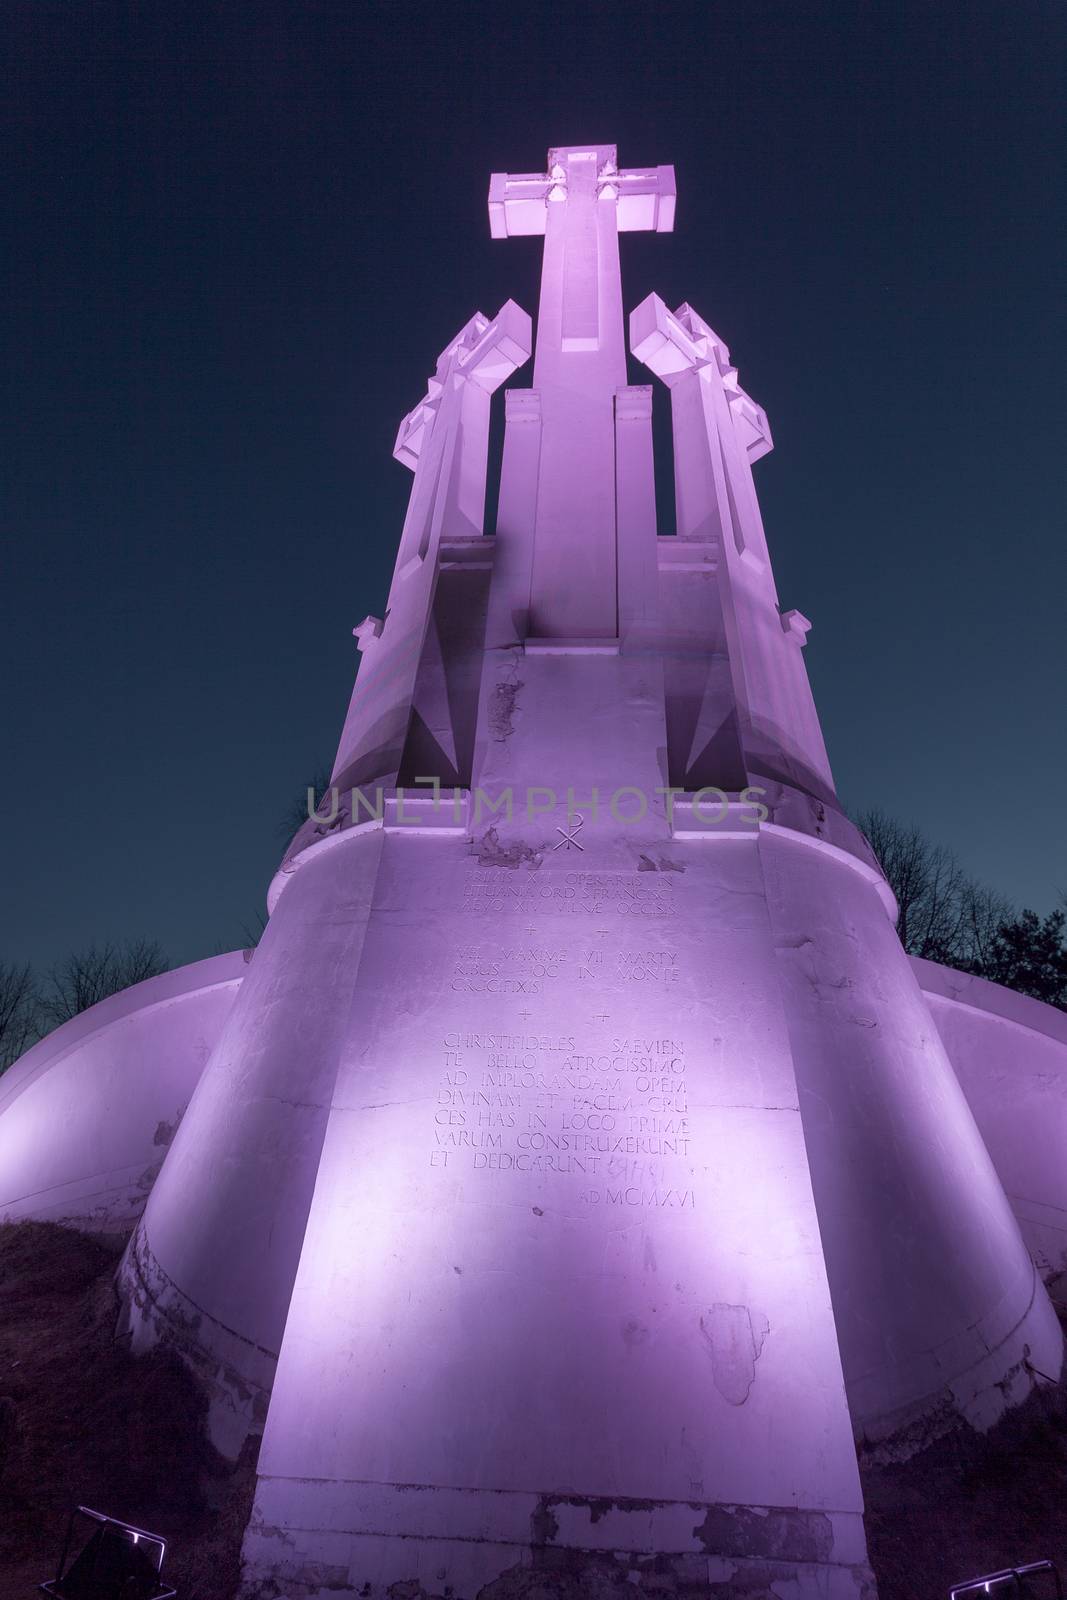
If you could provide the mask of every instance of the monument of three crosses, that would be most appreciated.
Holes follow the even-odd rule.
[[[173,1342],[210,1387],[214,1438],[233,1457],[249,1432],[263,1432],[255,1507],[244,1545],[244,1595],[309,1600],[341,1595],[522,1593],[532,1571],[673,1575],[689,1592],[845,1596],[870,1589],[855,1442],[900,1456],[951,1426],[986,1427],[1062,1364],[1061,1331],[894,927],[895,903],[868,845],[839,806],[803,659],[808,620],[779,604],[752,475],[772,436],[719,337],[697,311],[650,296],[629,314],[629,347],[652,381],[629,384],[618,235],[674,227],[674,170],[620,168],[612,145],[552,149],[545,174],[492,176],[488,212],[494,237],[544,236],[538,327],[514,301],[462,325],[400,430],[394,454],[415,474],[385,614],[355,628],[362,658],[326,801],[294,838],[270,891],[271,916],[125,1254],[119,1282],[134,1343]],[[658,382],[670,391],[677,528],[657,534],[651,411]],[[496,533],[483,530],[491,397],[534,355],[530,387],[508,387]]]

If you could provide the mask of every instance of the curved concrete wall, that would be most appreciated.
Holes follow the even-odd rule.
[[[135,1349],[163,1340],[178,1348],[206,1383],[212,1399],[211,1426],[215,1445],[235,1457],[246,1432],[263,1424],[314,1187],[343,1035],[366,927],[382,836],[374,829],[352,831],[307,853],[277,904],[121,1265],[118,1280]]]
[[[1057,1378],[1063,1361],[1060,1328],[934,1023],[914,971],[873,888],[851,869],[795,841],[766,835],[761,846],[783,982],[808,1153],[852,1417],[858,1437],[871,1444],[896,1436],[893,1449],[914,1449],[959,1415],[982,1429],[1025,1396],[1037,1371]]]
[[[1067,1013],[992,983],[915,958],[912,963],[944,1045],[1032,1257],[1058,1302],[1067,1298]]]
[[[824,938],[792,944],[784,918],[779,949],[798,1005],[789,1006],[799,1062],[806,1061],[806,1126],[832,1279],[850,1284],[834,1296],[854,1416],[872,1438],[907,1413],[916,1372],[953,1388],[952,1342],[924,1349],[923,1319],[928,1313],[942,1328],[943,1300],[955,1304],[961,1326],[974,1318],[974,1381],[952,1391],[965,1409],[983,1413],[982,1357],[1004,1336],[1036,1367],[1055,1358],[1055,1343],[989,1171],[991,1162],[1030,1255],[1058,1299],[1067,1279],[1067,1014],[1001,987],[929,962],[878,959],[879,986],[855,969],[855,954]],[[208,1059],[219,1044],[241,982],[250,972],[248,952],[238,951],[189,965],[110,997],[41,1040],[0,1078],[0,1220],[42,1219],[121,1236],[136,1224]],[[232,1292],[213,1309],[222,1338],[232,1316],[241,1342],[281,1335],[288,1294],[270,1311],[226,1263],[243,1260],[260,1283],[257,1245],[216,1251],[208,1265],[184,1261],[185,1211],[177,1192],[168,1198],[153,1239],[187,1283],[203,1288],[217,1263]],[[197,1188],[187,1164],[230,1164],[235,1184],[271,1199],[266,1209],[277,1216],[275,1185],[257,1156],[256,1171],[217,1147],[217,1136],[186,1147],[181,1192]],[[257,1003],[275,1011],[280,971],[290,973],[294,998],[307,991],[291,944],[309,932],[294,893],[290,931],[263,970]],[[848,901],[852,926],[896,943],[875,900],[855,875],[842,868],[840,895]],[[360,892],[350,881],[345,929],[336,933],[347,955],[333,970],[343,988],[358,962]],[[891,1309],[895,1372],[864,1343],[872,1300]],[[872,1227],[894,1238],[917,1203],[925,1213],[909,1255],[876,1249]],[[234,1114],[255,1146],[253,1104],[265,1088],[225,1077],[225,1094],[250,1097]],[[1004,1294],[999,1312],[984,1324],[978,1287],[996,1280]],[[918,1047],[927,1066],[921,1075],[896,1073],[904,1054]],[[851,1202],[861,1190],[881,1194],[862,1224]],[[335,1059],[332,1045],[323,1055],[322,1101],[328,1104]],[[898,1130],[926,1122],[932,1137],[900,1143]],[[275,1063],[285,1081],[292,1072],[293,1038]],[[322,929],[305,943],[313,964],[323,959]],[[322,1130],[318,1130],[299,1169],[314,1170]],[[967,1172],[957,1171],[947,1152],[950,1142],[966,1152]],[[275,1344],[262,1346],[265,1387],[271,1374]],[[1036,1316],[1044,1357],[1026,1333]],[[292,1212],[296,1258],[303,1203]],[[321,1106],[293,1108],[320,1124]],[[183,1310],[195,1318],[202,1308],[195,1298]],[[935,1154],[912,1171],[924,1146]],[[154,1257],[148,1271],[170,1276]],[[892,1027],[878,1009],[892,1003]],[[883,980],[893,966],[892,995]],[[211,1226],[196,1235],[221,1237]]]
[[[164,1157],[248,967],[248,952],[238,951],[197,962],[150,979],[111,996],[57,1028],[25,1053],[0,1079],[0,1221],[49,1220],[98,1233],[127,1234],[141,1214]]]

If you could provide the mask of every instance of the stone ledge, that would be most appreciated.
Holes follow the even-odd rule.
[[[873,1594],[860,1513],[670,1501],[645,1501],[511,1491],[476,1491],[434,1486],[339,1482],[326,1495],[321,1481],[260,1478],[255,1511],[245,1541],[241,1600],[263,1600],[281,1593],[289,1600],[318,1600],[321,1595],[418,1600],[442,1594],[461,1600],[541,1595],[546,1580],[553,1595],[587,1595],[591,1581],[604,1596],[640,1594],[647,1588],[663,1596],[777,1596],[784,1581],[794,1596],[863,1600]],[[304,1515],[314,1519],[314,1526],[301,1526]]]

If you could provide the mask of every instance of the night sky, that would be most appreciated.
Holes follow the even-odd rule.
[[[317,764],[331,760],[358,659],[351,627],[383,605],[411,477],[390,455],[398,421],[420,397],[439,350],[477,308],[491,315],[508,295],[536,311],[539,240],[490,241],[485,201],[490,170],[541,171],[549,144],[613,140],[625,165],[677,165],[677,232],[623,236],[625,306],[656,290],[673,306],[688,299],[728,343],[746,389],[767,408],[777,448],[755,469],[782,602],[814,619],[807,656],[840,793],[852,809],[877,803],[955,848],[970,872],[1043,912],[1066,883],[1064,701],[1064,96],[1067,23],[1060,3],[966,4],[458,4],[386,3],[110,4],[11,2],[3,6],[6,264],[4,269],[3,916],[0,958],[44,965],[96,937],[157,936],[176,963],[244,943],[283,845],[279,823]]]

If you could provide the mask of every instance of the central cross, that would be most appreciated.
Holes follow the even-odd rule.
[[[489,195],[490,230],[494,238],[542,234],[545,240],[534,377],[535,388],[555,369],[559,356],[600,353],[608,360],[620,387],[626,380],[617,235],[622,231],[673,231],[676,192],[673,166],[619,170],[615,145],[586,145],[550,149],[546,174],[492,174]]]
[[[675,200],[673,167],[620,170],[614,145],[577,145],[550,149],[545,174],[493,174],[489,194],[490,227],[494,238],[540,235],[545,238],[530,410],[539,422],[535,496],[526,527],[498,521],[498,537],[526,541],[529,546],[529,634],[557,638],[607,639],[618,636],[615,446],[615,396],[627,383],[618,232],[673,229]],[[511,508],[506,446],[500,505]]]

